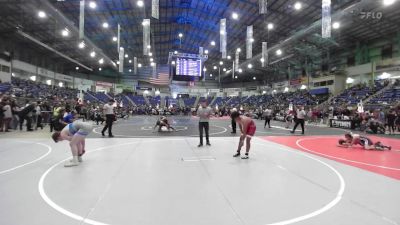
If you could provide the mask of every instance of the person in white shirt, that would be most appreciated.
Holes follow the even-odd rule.
[[[206,100],[204,100],[201,104],[197,111],[197,115],[199,118],[199,124],[200,142],[198,146],[198,147],[202,147],[203,145],[203,129],[205,130],[206,140],[206,145],[209,146],[211,145],[209,139],[209,121],[210,117],[212,114],[212,110],[208,105]]]
[[[12,120],[12,112],[10,104],[10,100],[9,99],[4,102],[5,103],[4,105],[0,110],[3,110],[3,120],[1,124],[0,131],[3,131],[3,125],[4,127],[4,132],[9,132],[8,128],[9,128],[11,120]]]
[[[115,117],[114,110],[114,105],[115,101],[112,99],[110,99],[108,103],[103,106],[103,113],[106,117],[106,123],[102,131],[102,136],[105,136],[105,132],[108,128],[108,131],[109,137],[114,137],[112,133],[112,125],[114,121]]]
[[[43,128],[42,122],[41,109],[41,102],[37,102],[36,111],[35,115],[36,117],[36,121],[35,128],[36,130],[39,126],[42,130]]]
[[[304,134],[304,126],[306,113],[303,106],[300,106],[297,110],[297,112],[295,120],[295,125],[292,131],[290,132],[293,133],[294,133],[298,125],[300,124],[302,129],[302,134]]]
[[[270,129],[271,127],[270,123],[272,116],[272,110],[268,107],[267,107],[264,112],[265,122],[264,128],[266,128],[267,123]]]

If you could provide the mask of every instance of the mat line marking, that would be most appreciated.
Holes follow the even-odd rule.
[[[34,160],[31,161],[14,167],[12,168],[1,171],[0,170],[0,175],[7,173],[32,164],[37,162],[41,160],[47,156],[52,152],[52,148],[49,145],[41,143],[28,142],[22,141],[14,141],[16,142],[32,144],[36,144],[41,145],[47,148],[48,150],[47,152]]]

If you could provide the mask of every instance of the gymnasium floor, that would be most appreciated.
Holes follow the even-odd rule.
[[[257,133],[254,139],[249,160],[233,158],[239,137],[231,135],[230,120],[222,118],[211,120],[211,147],[197,148],[197,119],[192,117],[172,117],[177,132],[151,132],[156,118],[142,116],[120,121],[114,127],[115,138],[102,138],[99,134],[101,127],[94,126],[94,131],[87,140],[84,161],[79,167],[64,168],[62,163],[70,158],[68,142],[56,144],[49,138],[48,126],[42,131],[30,133],[24,132],[0,133],[0,225],[31,225],[108,224],[133,225],[264,225],[268,224],[341,225],[400,225],[400,140],[395,137],[370,137],[393,146],[394,150],[382,152],[357,149],[344,149],[336,147],[336,141],[345,130],[319,127],[307,127],[305,135],[290,135],[280,122],[273,122],[273,128],[264,130],[262,121],[257,122]]]

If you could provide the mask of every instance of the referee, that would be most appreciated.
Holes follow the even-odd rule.
[[[298,110],[297,108],[297,118],[295,120],[295,125],[292,131],[291,130],[292,135],[295,131],[298,125],[300,124],[302,129],[302,134],[304,134],[304,128],[306,112],[305,113],[304,107],[300,106]]]
[[[206,144],[207,146],[211,146],[209,139],[209,119],[212,113],[212,109],[211,108],[207,106],[207,102],[208,101],[204,100],[201,102],[201,106],[200,106],[197,111],[197,115],[199,118],[199,124],[200,142],[198,146],[198,147],[202,147],[203,145],[203,129],[204,129],[206,137]]]
[[[115,118],[114,110],[114,106],[113,106],[115,101],[112,99],[110,99],[108,103],[103,106],[103,113],[105,114],[106,118],[106,122],[105,126],[102,131],[102,136],[105,136],[105,132],[108,128],[108,133],[110,138],[114,137],[112,134],[112,125]]]

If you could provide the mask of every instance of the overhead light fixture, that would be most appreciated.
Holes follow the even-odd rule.
[[[214,76],[212,75],[214,74],[210,74],[210,77]]]
[[[15,73],[12,73],[11,76],[14,77],[15,77]]]
[[[104,63],[104,59],[102,58],[99,60],[99,64],[103,64]]]
[[[221,61],[220,60],[219,65],[223,65],[223,61]]]
[[[302,90],[307,89],[307,86],[305,85],[303,85],[299,88]]]
[[[256,77],[253,77],[253,80],[256,80]]]
[[[248,64],[247,68],[248,67],[250,69],[253,67],[252,64]]]
[[[153,62],[153,58],[150,58],[150,62]]]
[[[156,90],[155,93],[156,95],[160,95],[160,91],[158,90]]]
[[[138,0],[137,3],[138,8],[139,7],[143,7],[144,6],[144,2],[142,0]]]
[[[237,47],[236,52],[241,52],[241,50],[242,49],[238,48]]]
[[[289,88],[287,87],[285,87],[284,92],[288,92],[289,90]]]
[[[120,63],[120,61],[117,61],[116,64],[119,65]]]
[[[210,45],[211,44],[213,46],[217,45],[216,44],[215,41],[211,41]]]
[[[43,11],[39,11],[38,13],[38,17],[41,18],[46,18],[47,16],[47,14]]]
[[[261,58],[260,61],[263,62],[265,61],[264,58]]]
[[[294,9],[296,10],[300,10],[302,7],[302,3],[300,2],[296,2],[294,5]]]
[[[224,73],[226,71],[228,70],[225,68],[223,68]]]
[[[142,64],[139,63],[138,66],[140,69],[142,66]]]
[[[128,58],[130,56],[127,54],[125,54],[125,58]]]
[[[228,54],[227,59],[230,60],[231,58],[230,54],[229,56]]]
[[[74,68],[77,70],[79,70],[79,67]]]
[[[85,47],[85,43],[83,41],[79,43],[78,46],[80,49],[86,48]]]
[[[175,65],[175,61],[172,61],[171,64],[174,65]]]
[[[383,3],[385,6],[388,6],[393,4],[397,1],[395,0],[384,0]]]
[[[251,38],[250,41],[251,42],[253,43],[255,41],[254,38]]]
[[[274,24],[270,23],[269,22],[267,26],[268,30],[272,30],[274,28]]]
[[[129,72],[132,72],[132,69],[129,69]]]
[[[174,51],[174,54],[178,54],[178,51]]]
[[[95,51],[92,51],[90,54],[90,55],[93,59],[96,55]]]
[[[31,75],[30,80],[35,81],[36,81],[36,76],[32,76]]]
[[[151,45],[147,45],[147,49],[151,49]]]
[[[237,20],[239,17],[239,15],[235,12],[233,12],[232,15],[232,19],[233,19]]]
[[[89,7],[93,9],[95,9],[97,6],[96,2],[92,1],[89,2]]]
[[[180,38],[184,37],[183,36],[182,32],[181,34],[180,32],[178,36],[180,37],[178,38]]]
[[[106,22],[105,21],[102,25],[103,28],[108,28],[109,26],[110,25]]]
[[[238,70],[239,73],[242,73],[243,71],[240,67]]]
[[[48,80],[46,81],[47,85],[51,85],[52,81],[53,80]]]
[[[152,56],[152,52],[149,52],[149,56]]]
[[[100,71],[102,71],[102,68],[97,69]]]
[[[58,85],[60,86],[58,87],[63,87],[64,84],[61,82],[60,81]]]
[[[210,52],[207,50],[205,50],[204,53],[207,54]]]
[[[117,42],[118,38],[114,36],[112,39],[114,42]]]
[[[279,49],[276,51],[276,53],[278,56],[282,55],[282,51],[283,50]]]
[[[127,61],[130,63],[132,63],[132,60]]]
[[[332,24],[332,28],[335,29],[339,29],[340,27],[340,23],[338,22],[333,22]]]
[[[382,74],[377,77],[380,79],[387,79],[391,77],[392,75],[390,73],[384,72]]]
[[[69,30],[66,28],[61,31],[61,35],[65,37],[69,36]]]
[[[203,72],[206,72],[208,70],[205,68],[203,68]]]
[[[150,63],[151,66],[155,66],[155,63],[153,62]]]
[[[214,66],[213,69],[216,70],[217,68],[217,66]]]
[[[239,78],[237,77],[239,76],[235,76],[235,79]]]

